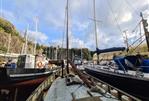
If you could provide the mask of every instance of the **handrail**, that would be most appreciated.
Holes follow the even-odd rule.
[[[125,68],[121,63],[119,60],[118,61],[122,68],[124,72],[124,75],[126,73],[126,69]]]
[[[121,96],[122,94],[128,96],[129,97],[134,101],[141,101],[141,100],[123,91],[107,83],[96,78],[89,74],[85,73],[81,73],[71,61],[69,61],[74,71],[75,72],[76,72],[83,81],[88,87],[91,87],[96,85],[94,81],[91,80],[89,81],[86,76],[87,76],[99,82],[108,86],[108,90],[109,92],[111,88],[114,89],[119,92],[118,100],[119,98],[121,101]]]
[[[132,99],[132,101],[141,101],[141,100],[97,78],[92,76],[92,75],[85,73],[85,75],[89,76],[90,77],[93,78],[95,80],[103,84],[104,84],[108,86],[108,89],[114,89],[120,93],[121,96],[122,94],[125,95],[129,97]],[[108,91],[110,91],[108,90]],[[110,92],[109,92],[110,93]],[[120,98],[119,99],[120,99]]]

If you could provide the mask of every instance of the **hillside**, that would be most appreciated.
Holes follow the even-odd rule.
[[[0,40],[0,53],[6,53],[8,49],[9,40],[10,34],[11,36],[10,47],[10,51],[8,52],[13,53],[21,53],[22,48],[25,41],[25,40],[19,33],[15,27],[12,23],[2,18],[0,18],[0,37],[1,35]],[[28,47],[28,53],[32,53],[33,51],[33,43],[31,42],[29,42]],[[40,50],[39,46],[38,49]]]

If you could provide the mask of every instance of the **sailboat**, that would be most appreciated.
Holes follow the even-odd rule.
[[[149,99],[149,81],[148,77],[149,69],[149,60],[147,59],[142,59],[140,55],[128,55],[130,56],[125,56],[123,57],[119,56],[115,56],[114,59],[115,63],[111,65],[105,65],[107,66],[100,65],[90,66],[86,66],[85,69],[86,73],[99,79],[119,89],[144,101],[148,101]],[[146,38],[147,44],[148,47],[149,45],[149,33],[147,30],[147,21],[144,19],[142,14],[141,13],[142,21]],[[126,49],[122,47],[120,48],[113,48],[101,50],[100,51],[97,47],[97,54],[109,52],[116,51],[123,51]]]
[[[69,44],[68,29],[68,18],[69,0],[67,0],[66,10],[67,20],[66,38],[67,52],[67,64],[65,69],[63,64],[62,67],[62,76],[57,77],[54,81],[47,86],[49,87],[47,91],[43,91],[47,93],[42,93],[43,87],[47,88],[47,87],[43,85],[47,85],[51,78],[48,79],[41,84],[27,100],[28,101],[34,101],[34,99],[40,99],[39,101],[76,101],[113,101],[118,101],[118,98],[117,98],[109,93],[105,92],[103,94],[102,90],[103,90],[101,87],[97,86],[97,82],[93,82],[93,81],[88,79],[88,77],[78,70],[75,64],[69,60],[68,55]],[[63,71],[66,70],[66,72],[64,76]],[[38,96],[39,94],[39,98]]]
[[[25,54],[21,54],[18,56],[18,60],[16,66],[12,66],[12,63],[8,64],[6,64],[4,68],[0,68],[0,100],[4,100],[4,99],[8,98],[9,101],[14,101],[14,99],[19,100],[20,95],[23,99],[26,99],[33,90],[49,76],[53,73],[54,69],[55,70],[59,68],[52,69],[44,68],[44,64],[43,66],[42,62],[38,62],[36,65],[37,56],[31,55],[33,54],[29,54],[23,53]],[[27,45],[27,36],[26,38],[26,47]],[[27,50],[26,48],[25,52]],[[3,92],[4,90],[5,92]],[[2,94],[4,93],[4,95]],[[21,101],[23,101],[22,99]],[[22,92],[23,91],[25,92]]]

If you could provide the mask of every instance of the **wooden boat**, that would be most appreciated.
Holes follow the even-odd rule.
[[[117,98],[106,91],[104,93],[104,91],[101,87],[97,86],[97,85],[91,78],[90,80],[81,72],[77,69],[76,65],[69,61],[68,56],[69,43],[68,34],[68,13],[68,7],[69,9],[68,2],[70,0],[67,0],[66,12],[67,18],[67,26],[66,35],[67,51],[67,65],[65,69],[66,69],[66,75],[63,74],[63,66],[65,65],[62,65],[62,76],[60,76],[57,78],[52,82],[50,80],[52,79],[50,78],[43,82],[43,84],[38,87],[34,92],[27,100],[28,101],[32,101],[36,100],[41,101],[112,101],[118,101],[118,98]],[[70,71],[69,67],[73,67],[70,69],[73,71]],[[43,90],[45,89],[49,90],[47,91]],[[42,92],[46,91],[45,92],[45,93]],[[49,86],[44,86],[47,85]]]
[[[1,68],[0,71],[1,76],[0,77],[0,88],[16,87],[25,86],[30,86],[35,84],[39,84],[47,78],[45,77],[47,77],[52,74],[52,71],[49,70],[49,71],[45,69],[22,69],[18,68],[18,69],[5,68]]]
[[[109,94],[109,95],[107,94],[103,95],[102,93],[91,91],[91,89],[90,89],[84,85],[81,79],[77,76],[68,76],[70,77],[62,78],[57,78],[52,84],[45,97],[44,101],[105,101],[109,100],[118,101],[115,97]]]
[[[4,99],[8,98],[9,101],[14,101],[14,99],[19,100],[20,100],[20,96],[21,98],[22,96],[21,101],[25,101],[26,99],[36,87],[38,87],[40,83],[42,83],[46,78],[52,74],[54,70],[58,69],[57,67],[53,69],[41,68],[36,68],[34,64],[35,64],[35,58],[32,57],[34,56],[28,55],[21,55],[18,57],[18,61],[17,66],[16,68],[8,67],[4,68],[0,68],[0,100],[4,100]],[[16,98],[15,96],[16,94]]]

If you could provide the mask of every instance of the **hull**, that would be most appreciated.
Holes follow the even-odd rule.
[[[16,99],[16,101],[26,101],[26,99],[39,85],[40,84],[49,76],[52,74],[52,71],[48,70],[48,71],[44,69],[10,69],[2,68],[4,69],[0,69],[0,101],[2,100],[3,101],[7,101],[6,99],[8,99],[8,101],[15,101],[13,100]],[[13,97],[17,96],[16,97],[16,98]]]
[[[149,79],[140,78],[129,75],[124,74],[120,74],[109,71],[104,70],[100,69],[90,68],[85,68],[85,71],[89,74],[109,84],[113,86],[126,92],[127,93],[136,97],[143,100],[144,101],[149,101]]]
[[[50,71],[45,71],[45,69],[27,69],[21,70],[23,69],[1,69],[0,72],[1,70],[0,79],[0,88],[15,87],[28,86],[40,83],[48,77],[48,76],[52,74],[52,72]]]

